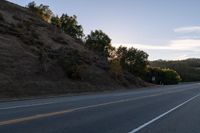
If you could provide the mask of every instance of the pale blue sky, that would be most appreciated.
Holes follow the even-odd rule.
[[[141,49],[145,51],[150,55],[149,60],[161,59],[165,59],[169,60],[174,59],[182,59],[189,58],[193,57],[200,58],[200,7],[200,0],[34,0],[38,4],[44,4],[49,5],[55,14],[61,15],[62,13],[66,13],[70,15],[77,15],[78,21],[84,28],[84,32],[87,34],[92,30],[98,29],[102,29],[106,33],[112,38],[112,43],[115,47],[121,44],[129,47],[132,46]],[[10,1],[24,6],[33,0],[8,0]]]

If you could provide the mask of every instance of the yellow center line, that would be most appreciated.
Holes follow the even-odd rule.
[[[20,118],[8,120],[2,121],[0,122],[0,126],[8,125],[13,124],[20,123],[22,122],[34,120],[48,117],[60,115],[72,112],[81,110],[86,109],[98,107],[103,106],[119,103],[127,102],[131,101],[138,100],[146,98],[154,97],[158,96],[172,93],[176,92],[180,92],[188,90],[188,89],[183,90],[173,91],[166,93],[159,93],[146,96],[144,96],[136,98],[132,98],[126,99],[115,101],[104,103],[93,105],[86,106],[82,107],[75,108],[73,109],[69,109],[61,111],[53,112],[49,113],[39,114],[31,116]]]

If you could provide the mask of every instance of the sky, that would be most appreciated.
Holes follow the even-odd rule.
[[[78,22],[83,26],[85,34],[89,34],[91,30],[102,29],[112,40],[112,45],[116,47],[121,45],[129,47],[134,47],[143,50],[149,54],[149,60],[155,60],[159,59],[170,60],[180,60],[190,58],[200,58],[200,7],[200,0],[35,0],[36,3],[39,4],[49,5],[54,14],[61,15],[62,13],[66,13],[69,15],[76,15],[78,18]],[[8,0],[14,3],[24,6],[34,0]]]

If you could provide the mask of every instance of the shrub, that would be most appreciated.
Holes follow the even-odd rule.
[[[22,20],[19,16],[15,15],[11,16],[13,17],[13,19],[20,21]]]
[[[81,78],[81,73],[86,69],[86,65],[84,64],[79,64],[72,62],[71,61],[66,59],[67,60],[62,60],[62,64],[61,64],[64,70],[68,77],[72,79],[76,79],[80,80]]]
[[[110,70],[109,70],[111,74],[114,78],[115,79],[120,79],[122,77],[123,71],[122,73],[122,68],[120,64],[120,61],[118,59],[114,59],[109,61],[109,66]]]
[[[66,44],[67,45],[68,44],[67,40],[66,42],[64,38],[60,36],[55,36],[57,37],[52,37],[52,40],[58,43],[62,44]]]
[[[23,23],[17,23],[17,27],[21,29],[23,29],[24,28]]]
[[[30,28],[32,24],[32,23],[33,22],[24,20],[23,23],[23,24],[27,29],[31,29]]]
[[[32,37],[37,40],[39,39],[39,34],[34,31],[32,31]]]
[[[163,69],[163,74],[164,72],[163,78],[164,76],[163,84],[167,85],[170,84],[177,84],[181,81],[181,77],[180,76],[175,70],[169,69]]]
[[[4,21],[4,18],[2,13],[0,13],[0,21]]]
[[[164,85],[176,84],[180,82],[181,80],[181,78],[179,74],[175,71],[171,69],[167,69],[155,68],[149,67],[148,70],[146,77],[146,80],[149,82],[157,84],[166,84]]]
[[[85,67],[84,63],[80,61],[80,55],[79,55],[77,50],[73,50],[69,52],[68,52],[66,56],[66,53],[62,54],[58,60],[58,62],[65,72],[68,77],[72,79],[81,79],[81,75],[80,74],[82,70],[84,70],[83,68]]]
[[[59,60],[59,62],[65,72],[69,78],[72,78],[73,73],[76,71],[76,63],[66,58]]]
[[[76,65],[76,67],[75,67],[73,72],[71,76],[72,79],[79,79],[79,80],[83,77],[81,76],[83,71],[86,69],[87,69],[87,65],[85,64],[79,64],[81,65]]]
[[[158,67],[165,68],[169,68],[174,70],[178,72],[176,73],[179,73],[181,77],[183,82],[189,82],[200,81],[200,59],[197,59],[193,58],[195,59],[191,59],[176,61],[167,61],[161,60],[153,61],[150,63],[152,67]]]

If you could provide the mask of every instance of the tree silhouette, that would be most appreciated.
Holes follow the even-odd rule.
[[[37,15],[42,19],[47,22],[49,22],[50,19],[53,14],[53,13],[49,8],[49,6],[41,4],[40,4],[38,7],[34,1],[32,2],[30,2],[27,7],[33,12]]]
[[[108,35],[107,35],[101,30],[94,30],[96,31],[91,31],[91,32],[86,38],[86,43],[85,43],[88,48],[99,53],[100,54],[107,57],[109,56],[109,50],[113,49],[113,47],[111,45],[111,40]]]
[[[125,47],[120,46],[117,50],[116,55],[117,53],[117,58],[119,58],[121,64],[123,68],[123,69],[127,70],[131,73],[138,76],[143,76],[145,73],[146,68],[148,64],[148,54],[143,51],[136,49],[132,47],[128,49],[129,48]]]
[[[57,28],[61,28],[61,22],[59,17],[57,16],[53,16],[51,19],[51,24],[56,26]]]
[[[61,30],[67,34],[68,34],[72,37],[76,39],[80,39],[84,36],[83,29],[81,25],[78,25],[77,18],[75,15],[71,16],[66,15],[68,14],[63,14],[60,18]]]

